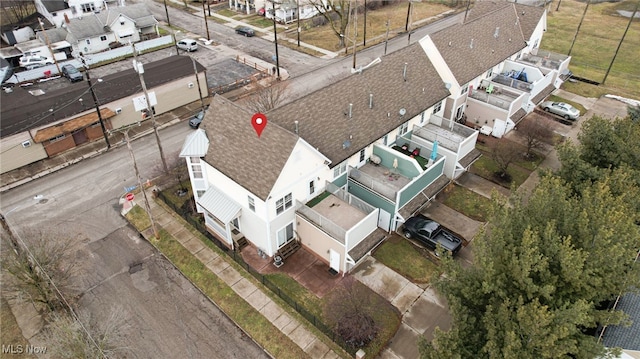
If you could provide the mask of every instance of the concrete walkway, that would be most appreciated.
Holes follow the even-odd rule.
[[[229,263],[230,259],[217,253],[207,246],[187,229],[184,221],[177,218],[163,206],[152,200],[150,204],[152,214],[157,225],[166,230],[173,238],[179,242],[211,271],[221,279],[237,294],[258,311],[293,342],[301,348],[311,358],[320,358],[324,359],[339,358],[337,354],[299,321],[287,313],[283,308],[268,297],[263,291],[242,275]],[[146,231],[142,234],[148,239],[153,235],[151,231]]]

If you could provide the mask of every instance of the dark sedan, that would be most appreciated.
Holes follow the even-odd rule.
[[[235,32],[238,34],[244,35],[246,37],[252,37],[255,35],[255,31],[251,28],[247,27],[239,27],[235,29]]]

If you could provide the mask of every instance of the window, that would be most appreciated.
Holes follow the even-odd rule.
[[[434,104],[433,110],[433,114],[437,114],[436,113],[441,111],[442,107],[442,105],[443,101],[438,102],[435,106]]]
[[[56,142],[61,140],[65,138],[65,134],[60,134],[62,135],[59,135],[55,137],[50,139],[49,142],[50,143]]]
[[[408,123],[404,122],[398,129],[398,136],[401,136],[407,133],[408,129]]]
[[[199,198],[203,196],[205,192],[204,190],[197,190],[196,193],[197,197]]]
[[[238,219],[237,217],[235,218],[231,221],[232,227],[239,231],[240,231],[239,221],[239,217]]]
[[[83,13],[95,12],[95,8],[94,3],[84,3],[86,4],[81,4],[81,8]]]
[[[192,173],[193,173],[193,178],[203,178],[202,167],[200,163],[201,161],[199,157],[190,157]]]
[[[420,124],[422,125],[424,123],[425,119],[425,112],[422,112],[421,115]]]
[[[461,95],[463,95],[467,93],[468,91],[469,84],[468,83],[464,85],[461,90]]]
[[[359,158],[359,162],[364,162],[365,158],[365,149],[363,149],[360,151]]]
[[[455,118],[458,119],[462,118],[464,111],[465,104],[464,106],[464,104],[457,108]]]
[[[334,178],[336,178],[346,172],[346,162],[342,162],[342,163],[335,167],[334,168]]]
[[[278,215],[282,213],[287,209],[288,209],[293,206],[292,205],[292,195],[293,194],[289,193],[282,198],[277,200],[276,203],[276,211],[277,215]]]
[[[248,197],[248,205],[249,209],[255,212],[255,201],[253,197],[249,196]]]
[[[388,134],[384,136],[383,139],[383,145],[387,146],[388,144]]]
[[[91,40],[90,39],[86,39],[85,41],[87,45],[90,45],[91,44]]]
[[[101,41],[107,41],[107,37],[106,35],[102,35],[100,38]]]
[[[288,224],[288,225],[277,232],[277,236],[278,248],[282,247],[285,244],[293,239],[293,222]]]
[[[311,195],[315,193],[315,181],[313,180],[312,179],[309,183],[309,194]]]
[[[493,68],[492,68],[488,70],[486,76],[486,78],[490,78],[492,76],[493,72]]]

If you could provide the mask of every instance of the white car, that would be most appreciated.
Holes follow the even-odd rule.
[[[569,104],[563,102],[559,102],[545,101],[540,105],[546,112],[550,112],[559,116],[563,117],[567,120],[576,120],[580,115],[579,110]]]
[[[24,56],[19,59],[19,65],[28,69],[35,68],[47,65],[53,64],[54,62],[52,58],[36,55],[30,56]]]
[[[196,51],[198,49],[198,45],[195,40],[191,39],[184,39],[177,42],[177,47],[188,52]]]

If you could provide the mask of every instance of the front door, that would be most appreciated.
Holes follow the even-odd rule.
[[[382,209],[379,209],[378,227],[379,227],[387,231],[389,231],[390,225],[390,221],[391,217],[390,213],[387,212]]]
[[[340,254],[332,249],[329,250],[330,258],[329,257],[330,264],[330,268],[336,271],[336,272],[340,272]]]

